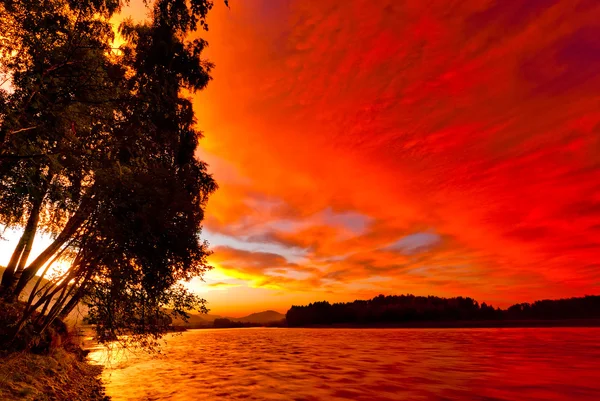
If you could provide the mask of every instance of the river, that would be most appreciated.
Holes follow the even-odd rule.
[[[104,350],[96,350],[89,356],[92,360],[105,365],[103,376],[108,394],[115,401],[151,401],[166,400],[183,401],[240,399],[257,400],[418,400],[600,400],[600,328],[410,329],[307,329],[247,328],[193,330],[177,335],[169,335],[161,356],[136,353],[112,352],[109,361]]]

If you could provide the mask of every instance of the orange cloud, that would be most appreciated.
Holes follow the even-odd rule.
[[[206,134],[199,157],[207,160],[221,188],[208,204],[206,234],[213,244],[215,270],[240,286],[219,291],[219,298],[209,299],[216,311],[269,306],[285,311],[290,305],[325,298],[334,301],[386,293],[468,295],[499,305],[542,298],[581,295],[600,291],[600,265],[596,259],[600,246],[600,113],[598,106],[600,87],[600,5],[590,1],[482,2],[477,0],[448,2],[339,0],[274,2],[266,0],[230,0],[230,10],[217,2],[209,21],[209,57],[216,65],[213,83],[194,100],[200,127]]]

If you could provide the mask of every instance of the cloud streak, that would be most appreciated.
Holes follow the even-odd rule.
[[[600,114],[597,95],[600,91],[600,5],[590,1],[479,2],[365,1],[274,2],[258,1],[231,1],[230,11],[217,5],[210,21],[209,56],[217,65],[213,83],[194,101],[205,136],[199,156],[207,160],[221,187],[209,204],[206,226],[210,232],[236,239],[238,243],[214,241],[214,260],[219,270],[256,288],[270,289],[260,295],[285,310],[291,303],[307,299],[347,300],[382,292],[472,296],[503,305],[516,301],[599,292],[600,268],[596,261],[600,243]],[[253,302],[248,294],[234,302]]]

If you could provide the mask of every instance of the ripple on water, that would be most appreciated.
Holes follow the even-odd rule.
[[[181,401],[227,399],[284,400],[545,400],[600,400],[600,348],[597,344],[600,329],[545,328],[541,329],[449,329],[443,330],[415,329],[241,329],[195,330],[169,337],[162,356],[139,354],[113,353],[113,358],[107,364],[103,350],[94,351],[91,356],[94,360],[106,363],[104,375],[108,394],[116,401],[166,400]]]

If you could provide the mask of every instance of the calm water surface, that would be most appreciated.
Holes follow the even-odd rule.
[[[272,400],[592,400],[600,400],[600,329],[576,328],[487,329],[279,329],[240,329],[192,330],[177,336],[169,336],[162,356],[139,354],[112,353],[112,359],[107,363],[104,351],[94,351],[91,358],[105,364],[104,378],[108,394],[115,400],[171,400],[180,401],[241,399]]]

